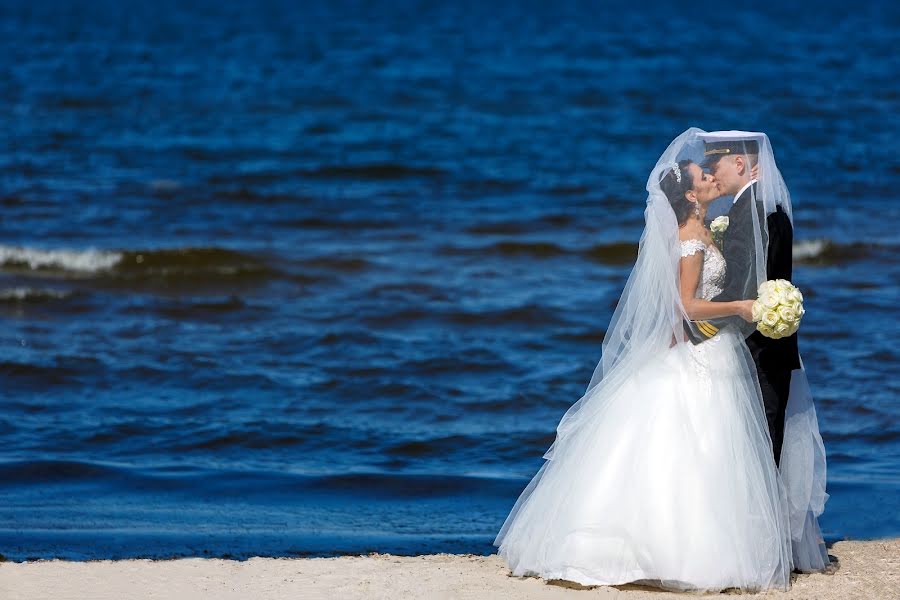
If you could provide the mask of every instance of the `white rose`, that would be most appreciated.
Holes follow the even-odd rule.
[[[787,323],[783,322],[779,322],[774,328],[777,334],[784,336],[788,334],[790,327]]]
[[[780,299],[777,293],[772,290],[765,290],[760,294],[759,302],[765,307],[769,309],[774,309],[780,303]]]
[[[765,310],[761,303],[758,300],[753,303],[752,308],[752,319],[755,321],[760,321],[763,311]]]
[[[800,303],[803,301],[803,297],[800,291],[796,288],[794,288],[790,293],[790,299],[794,302]]]
[[[766,325],[762,322],[759,322],[757,326],[757,330],[763,335],[770,338],[774,338],[776,334],[774,332],[770,327]]]
[[[779,317],[777,313],[773,310],[765,310],[761,316],[761,320],[766,326],[772,327],[779,322]]]
[[[778,308],[777,312],[779,317],[785,322],[790,323],[797,320],[797,316],[796,312],[793,308],[788,305],[783,305]]]
[[[773,286],[773,282],[771,281],[766,281],[759,285],[758,290],[758,294],[761,295],[766,292],[771,290]]]
[[[710,225],[711,231],[715,233],[720,233],[724,232],[727,228],[729,223],[729,218],[726,216],[719,216],[712,221]]]

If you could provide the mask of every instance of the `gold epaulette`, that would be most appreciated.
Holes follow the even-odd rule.
[[[709,338],[713,337],[717,333],[719,329],[707,321],[695,321],[698,330],[702,333]]]

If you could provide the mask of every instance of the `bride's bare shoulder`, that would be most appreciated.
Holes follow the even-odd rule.
[[[692,223],[680,228],[679,231],[679,241],[686,241],[694,239],[702,241],[706,243],[711,243],[711,234],[706,228],[698,224],[696,225]]]

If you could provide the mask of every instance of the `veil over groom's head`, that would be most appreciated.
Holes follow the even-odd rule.
[[[708,170],[719,182],[720,190],[723,194],[734,195],[752,179],[751,172],[759,161],[759,134],[752,132],[728,131],[706,133],[700,136],[704,142],[704,155],[705,159],[702,164],[703,168]]]

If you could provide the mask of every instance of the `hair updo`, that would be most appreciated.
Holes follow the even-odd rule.
[[[678,161],[678,166],[680,170],[680,183],[676,177],[673,168],[670,167],[665,170],[663,176],[660,181],[660,187],[667,197],[674,212],[679,225],[684,224],[694,208],[694,204],[686,199],[685,193],[693,188],[694,183],[688,167],[694,162],[688,159]]]

